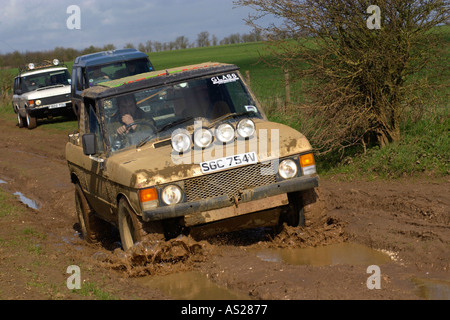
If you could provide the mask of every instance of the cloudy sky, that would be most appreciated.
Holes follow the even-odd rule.
[[[166,42],[174,41],[178,36],[186,36],[190,42],[194,42],[200,32],[207,31],[220,40],[233,33],[247,34],[252,30],[243,20],[251,12],[249,8],[237,7],[233,4],[233,0],[79,0],[0,0],[0,53],[4,54],[16,50],[21,52],[30,51],[52,50],[56,47],[83,49],[92,45],[101,47],[107,44],[114,44],[117,48],[121,48],[128,43],[132,43],[136,46],[149,40],[153,41]],[[80,19],[76,21],[75,10],[68,13],[68,8],[73,5],[80,8]],[[71,27],[76,27],[76,22],[80,20],[80,29],[68,29],[68,20]]]

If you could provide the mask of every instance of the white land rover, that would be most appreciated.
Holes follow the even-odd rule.
[[[19,129],[26,126],[30,129],[34,129],[37,125],[37,119],[46,118],[66,114],[73,114],[71,99],[71,77],[66,66],[59,66],[59,61],[55,59],[51,62],[46,62],[38,64],[29,63],[26,67],[19,70],[19,74],[15,77],[12,104],[14,111],[17,115]]]

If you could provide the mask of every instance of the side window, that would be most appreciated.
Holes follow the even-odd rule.
[[[77,80],[78,68],[73,68],[72,75],[71,88],[72,92],[76,92],[75,91],[77,84]]]
[[[83,89],[83,75],[82,68],[77,68],[76,77],[76,85],[77,91],[82,91]]]
[[[255,108],[255,103],[248,92],[240,81],[236,81],[229,83],[225,84],[227,88],[230,97],[234,106],[235,112],[239,113],[249,111],[253,111],[258,114],[256,106]]]
[[[89,115],[88,120],[88,132],[93,133],[95,133],[97,141],[97,146],[98,150],[100,153],[104,152],[104,148],[102,131],[98,120],[98,115],[96,112],[95,106],[95,102],[91,100],[86,99],[84,103],[86,108]]]
[[[30,82],[25,80],[26,79],[21,77],[19,78],[18,79],[18,90],[19,88],[22,92],[22,94],[25,93],[29,91],[29,86],[28,88],[27,83],[31,86]]]

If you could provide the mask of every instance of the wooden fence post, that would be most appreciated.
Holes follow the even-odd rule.
[[[291,95],[290,88],[289,73],[288,69],[284,69],[285,83],[286,102],[286,105],[290,105],[291,103]]]

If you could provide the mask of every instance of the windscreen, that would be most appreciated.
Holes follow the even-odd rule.
[[[127,134],[140,132],[139,137],[131,141],[131,145],[138,144],[143,137],[151,135],[168,135],[177,128],[193,124],[195,119],[199,119],[207,125],[229,114],[244,114],[248,117],[263,118],[254,101],[239,77],[237,73],[227,73],[195,79],[166,86],[152,88],[129,94],[102,100],[110,143],[117,138],[117,134],[121,135],[131,120],[140,123],[127,128]]]
[[[70,85],[70,73],[66,70],[55,70],[53,71],[49,71],[27,76],[23,76],[21,82],[21,88],[23,93],[31,91],[42,88],[59,85]]]
[[[88,67],[87,70],[89,85],[91,86],[95,85],[99,83],[122,78],[152,71],[152,68],[148,60],[144,58],[145,59],[137,59],[133,60],[116,62],[99,66]]]

